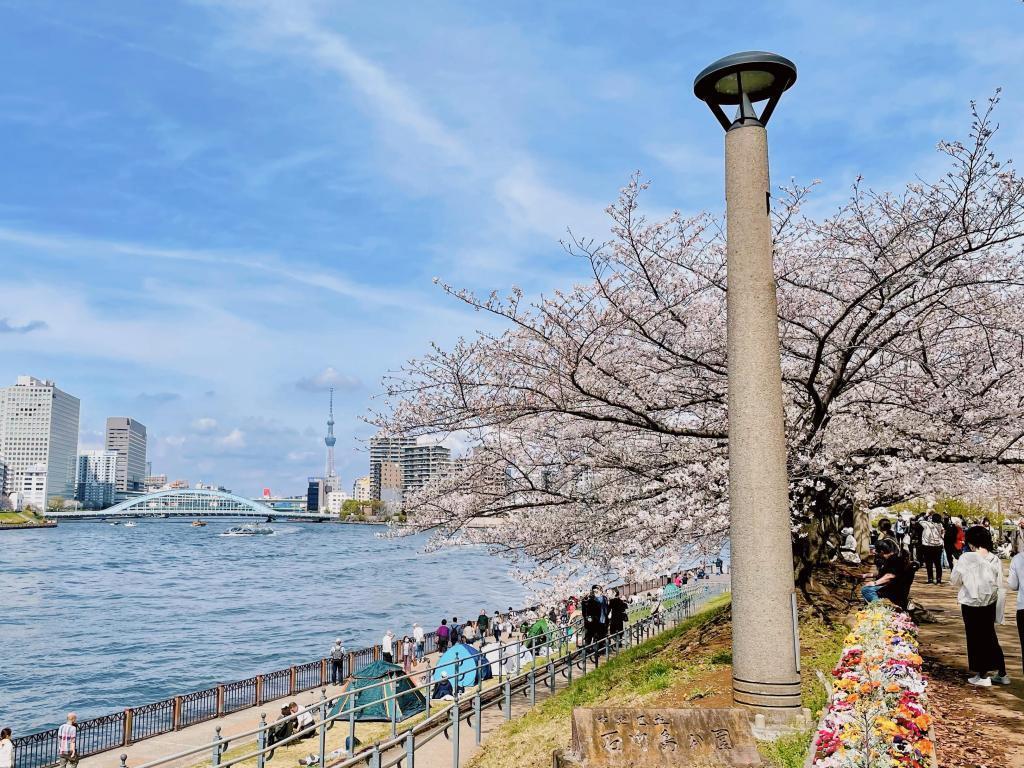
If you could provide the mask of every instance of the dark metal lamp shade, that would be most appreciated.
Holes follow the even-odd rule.
[[[735,54],[722,58],[701,71],[694,82],[694,94],[706,103],[726,130],[753,122],[766,125],[782,93],[796,82],[797,72],[793,62],[779,55],[761,51],[750,51]],[[722,105],[738,105],[736,116],[731,122],[722,109]],[[759,117],[753,109],[753,103],[768,101]]]

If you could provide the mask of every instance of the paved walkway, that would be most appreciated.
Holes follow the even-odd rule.
[[[966,645],[960,609],[956,599],[957,590],[947,584],[931,585],[915,582],[911,597],[934,614],[937,622],[920,624],[921,651],[927,662],[936,662],[953,671],[946,679],[937,682],[937,686],[949,685],[956,704],[976,713],[978,720],[966,730],[979,740],[994,739],[1007,752],[1008,762],[1000,768],[1018,768],[1024,766],[1024,676],[1021,651],[1015,621],[1016,593],[1010,592],[1007,599],[1006,623],[998,627],[998,635],[1006,659],[1007,671],[1012,681],[1011,685],[979,688],[966,683],[970,674],[966,668]],[[940,737],[937,749],[942,763],[944,745]],[[972,736],[961,733],[960,741],[966,743]],[[962,679],[957,678],[956,671],[962,671]],[[924,577],[923,569],[918,576]]]

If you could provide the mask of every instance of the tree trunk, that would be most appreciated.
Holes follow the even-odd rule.
[[[871,529],[869,512],[864,506],[858,504],[854,510],[853,521],[854,535],[857,545],[857,552],[862,560],[868,557],[870,553],[870,535]]]

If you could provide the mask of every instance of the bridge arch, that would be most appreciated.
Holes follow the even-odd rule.
[[[267,505],[228,492],[203,489],[164,489],[123,501],[98,513],[105,517],[120,515],[130,516],[153,515],[204,516],[208,517],[221,516],[240,517],[238,516],[267,517],[281,514]]]

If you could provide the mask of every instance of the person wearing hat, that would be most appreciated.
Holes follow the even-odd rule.
[[[344,672],[343,668],[344,664],[345,650],[341,638],[336,638],[329,652],[330,668],[330,680],[333,685],[340,685],[344,679]]]

